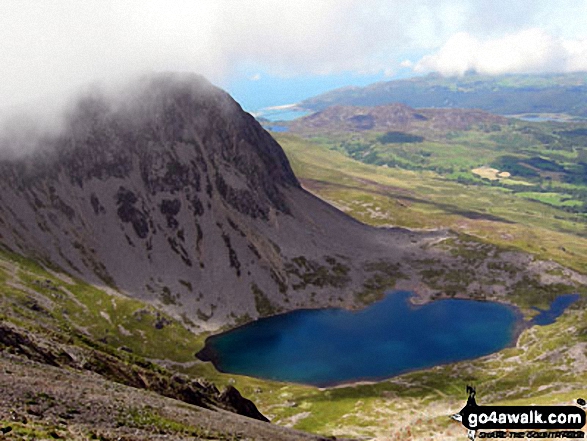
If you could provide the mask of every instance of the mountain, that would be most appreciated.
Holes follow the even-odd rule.
[[[3,399],[0,405],[0,431],[5,439],[18,440],[38,439],[97,440],[158,440],[163,439],[186,440],[203,439],[226,440],[238,439],[257,440],[292,440],[325,441],[326,438],[270,424],[251,401],[243,397],[235,387],[229,385],[221,391],[209,381],[170,371],[125,351],[118,351],[88,337],[53,330],[49,332],[8,322],[3,319],[0,323],[0,389]]]
[[[587,73],[582,73],[562,74],[510,75],[490,76],[471,74],[459,77],[443,77],[437,74],[431,74],[427,76],[376,83],[365,87],[348,87],[334,90],[302,101],[299,107],[316,111],[335,105],[378,106],[397,102],[417,108],[475,108],[503,115],[509,115],[529,113],[562,113],[583,117],[587,116]]]
[[[176,317],[187,316],[196,329],[215,328],[227,323],[296,308],[337,304],[357,305],[355,294],[370,274],[362,269],[365,261],[387,255],[400,262],[404,253],[445,234],[386,233],[360,224],[302,189],[280,147],[263,128],[230,97],[201,78],[190,75],[161,75],[144,80],[118,100],[97,93],[84,97],[71,109],[61,134],[43,138],[38,152],[22,158],[4,159],[0,165],[0,240],[9,249],[93,283],[157,305]]]

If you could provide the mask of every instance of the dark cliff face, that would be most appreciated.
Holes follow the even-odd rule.
[[[61,134],[43,139],[41,149],[33,156],[0,162],[0,245],[97,285],[152,303],[199,332],[297,308],[358,305],[365,297],[365,290],[382,289],[400,277],[399,264],[421,251],[419,241],[401,232],[392,233],[363,226],[301,188],[283,151],[273,138],[227,94],[197,76],[169,74],[146,78],[115,96],[93,93],[78,101],[70,110]],[[384,265],[366,265],[381,258],[392,262]]]
[[[144,79],[135,90],[114,98],[97,94],[81,98],[68,114],[65,131],[53,139],[46,139],[42,158],[29,158],[26,164],[16,164],[18,172],[12,176],[23,186],[38,184],[39,179],[51,180],[60,175],[69,179],[71,185],[83,188],[85,183],[93,179],[106,180],[112,178],[127,179],[135,168],[139,169],[142,182],[149,193],[193,191],[192,210],[202,212],[202,197],[196,194],[204,192],[210,197],[212,192],[217,191],[226,202],[242,213],[254,217],[267,218],[270,207],[287,214],[288,210],[280,188],[299,185],[281,148],[229,95],[195,75],[169,75]],[[4,170],[15,167],[14,162],[4,166]]]

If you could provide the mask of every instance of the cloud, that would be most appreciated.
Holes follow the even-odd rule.
[[[484,45],[514,35],[521,29],[540,29],[550,38],[539,58],[554,60],[552,53],[570,54],[565,66],[569,69],[582,66],[578,55],[585,52],[580,40],[587,37],[587,2],[580,0],[519,0],[513,3],[509,0],[334,0],[112,0],[90,1],[68,0],[1,0],[0,5],[0,108],[33,100],[43,106],[56,102],[63,95],[90,81],[119,81],[133,75],[151,71],[194,71],[204,75],[214,82],[223,84],[239,73],[247,78],[256,72],[277,76],[329,75],[344,72],[393,72],[401,69],[400,62],[414,53],[420,54],[436,50],[441,42],[450,42],[441,51],[419,63],[420,68],[449,65],[442,53],[456,50],[461,65],[480,64],[479,60],[461,57],[458,53],[461,47],[490,52]],[[519,50],[524,62],[511,60],[507,66],[529,65],[538,67],[542,64]]]
[[[485,74],[552,72],[567,72],[583,70],[587,70],[587,40],[569,40],[555,37],[539,29],[529,29],[497,38],[480,39],[466,32],[458,33],[453,36],[434,54],[424,56],[413,68],[417,72],[436,71],[446,75],[461,75],[468,71],[474,71]]]

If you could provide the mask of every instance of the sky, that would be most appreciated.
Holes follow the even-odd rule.
[[[460,75],[470,70],[488,74],[587,71],[587,0],[322,0],[1,0],[0,5],[0,109],[10,109],[33,103],[49,106],[88,83],[125,81],[135,75],[163,71],[192,71],[202,74],[215,84],[229,91],[249,112],[264,107],[292,103],[333,88],[437,72],[446,75]]]

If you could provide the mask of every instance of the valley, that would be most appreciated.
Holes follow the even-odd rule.
[[[476,441],[490,438],[587,438],[587,211],[587,1],[426,0],[306,1],[164,0],[84,1],[1,0],[0,9],[0,441]]]
[[[343,190],[363,187],[370,190],[370,197],[384,203],[378,195],[391,195],[395,203],[392,218],[385,220],[382,213],[367,216],[367,209],[345,208],[365,221],[380,225],[390,224],[417,228],[446,227],[465,231],[486,224],[485,232],[477,231],[475,235],[489,238],[493,243],[508,244],[571,266],[580,271],[585,267],[586,198],[587,187],[582,181],[585,175],[583,165],[587,142],[583,135],[585,123],[528,122],[504,118],[476,111],[461,115],[453,109],[415,109],[395,104],[371,108],[357,107],[335,107],[291,123],[288,134],[275,134],[286,143],[296,134],[309,143],[304,152],[310,152],[311,146],[318,145],[366,164],[379,166],[379,170],[357,167],[351,168],[357,184],[345,182],[339,192],[344,198]],[[330,200],[337,192],[333,183],[341,184],[339,176],[329,181],[306,171],[308,187]],[[353,121],[358,117],[371,118],[373,127],[352,126]],[[360,178],[361,170],[373,170],[374,178]],[[520,229],[526,229],[528,235],[526,241],[520,237]],[[532,240],[532,234],[542,237],[541,241]],[[339,157],[334,155],[328,158],[334,161]],[[345,171],[352,167],[345,162]],[[452,219],[448,217],[452,212],[457,216]],[[572,242],[574,251],[567,248]]]

